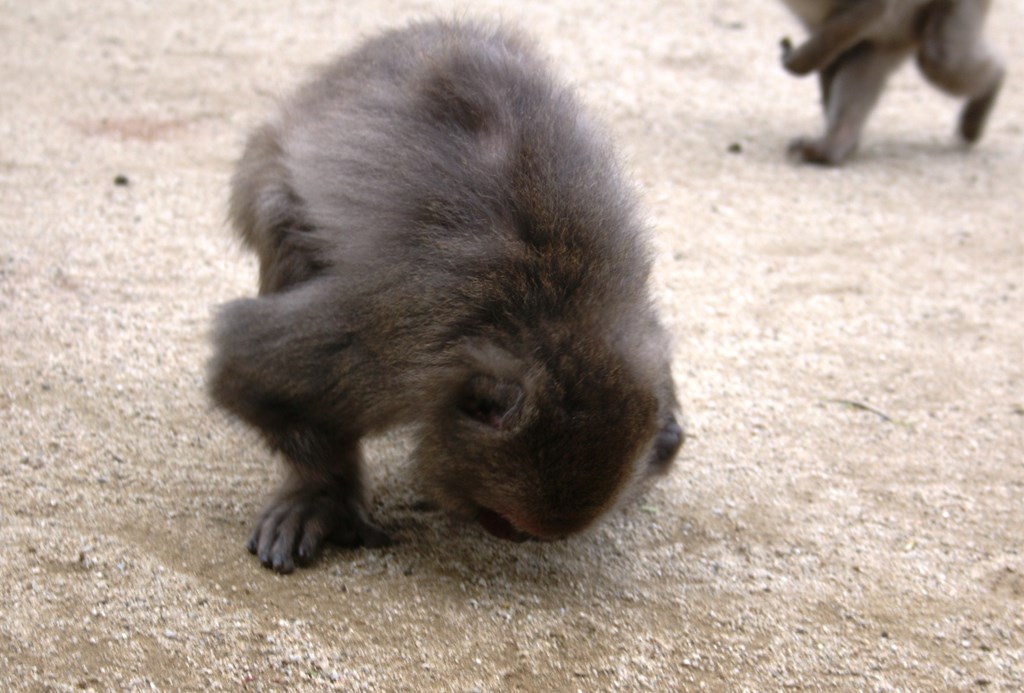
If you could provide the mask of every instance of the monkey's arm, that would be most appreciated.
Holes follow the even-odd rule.
[[[276,493],[256,524],[247,546],[267,566],[285,574],[294,570],[295,560],[308,563],[327,539],[347,546],[387,544],[388,536],[368,520],[363,509],[362,466],[359,442],[364,426],[360,396],[377,385],[367,379],[374,369],[365,368],[357,338],[340,317],[330,287],[321,282],[310,282],[284,293],[236,301],[225,306],[218,317],[214,338],[216,353],[211,363],[209,380],[212,397],[223,407],[259,430],[272,449],[281,452],[289,464],[291,477]]]
[[[802,76],[824,68],[860,40],[866,30],[883,14],[887,0],[857,0],[846,4],[827,18],[802,45],[794,48],[788,38],[782,40],[783,64],[786,70],[795,75]]]

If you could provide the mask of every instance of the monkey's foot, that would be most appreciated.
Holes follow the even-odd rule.
[[[390,544],[390,536],[367,519],[361,506],[344,488],[304,487],[286,489],[264,509],[247,544],[247,549],[258,557],[262,564],[282,574],[292,573],[297,563],[304,566],[313,560],[324,543],[328,541],[347,547],[380,547]]]
[[[994,87],[984,94],[968,101],[961,113],[959,125],[959,132],[964,141],[970,144],[977,142],[981,137],[989,114],[997,99],[1002,83],[1001,75]]]
[[[805,162],[826,166],[837,166],[845,159],[846,153],[841,154],[835,151],[835,147],[829,145],[824,139],[816,138],[795,138],[789,144],[787,150],[788,154]]]

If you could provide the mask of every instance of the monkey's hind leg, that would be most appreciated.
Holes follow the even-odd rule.
[[[794,48],[787,39],[782,40],[783,64],[786,70],[795,75],[801,76],[824,69],[845,52],[860,41],[867,29],[883,15],[887,0],[861,0],[857,2],[849,3],[826,19],[823,23],[803,44]]]
[[[293,188],[278,130],[273,125],[265,125],[251,134],[231,182],[230,218],[241,239],[256,252],[260,262],[260,293],[265,294],[283,290],[315,277],[321,269],[311,236],[312,229],[307,221],[303,202]]]
[[[843,54],[822,73],[821,85],[826,121],[826,130],[823,136],[816,138],[797,138],[790,143],[789,151],[808,162],[829,165],[838,165],[850,156],[858,146],[862,130],[882,91],[889,75],[906,57],[906,51],[889,49],[868,43],[861,43]]]
[[[966,142],[973,143],[981,138],[988,117],[997,99],[1005,74],[1005,69],[1001,61],[989,50],[981,34],[990,0],[937,0],[930,8],[926,17],[917,59],[920,70],[931,83],[952,95],[968,97],[959,119],[959,133]]]

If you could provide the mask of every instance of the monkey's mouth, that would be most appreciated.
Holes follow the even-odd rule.
[[[518,528],[504,516],[497,512],[486,508],[480,508],[477,514],[476,518],[486,531],[490,533],[494,536],[508,541],[521,542],[535,538],[534,536]]]

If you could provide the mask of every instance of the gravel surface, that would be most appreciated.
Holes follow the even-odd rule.
[[[787,138],[820,128],[815,79],[790,78],[778,64],[778,40],[801,31],[779,2],[697,1],[454,3],[413,0],[327,2],[0,2],[0,675],[3,689],[670,690],[1022,690],[1024,681],[1024,97],[1018,85],[1024,62],[1024,5],[995,2],[988,32],[1012,71],[984,142],[967,152],[952,137],[958,103],[931,90],[909,65],[896,76],[868,129],[859,158],[839,171],[796,165],[783,156]],[[315,565],[285,578],[264,569],[243,548],[250,522],[281,471],[253,434],[210,408],[202,385],[213,306],[255,290],[255,264],[225,228],[227,183],[246,134],[310,68],[382,27],[453,13],[501,17],[527,26],[615,137],[640,185],[657,241],[656,292],[676,341],[676,375],[691,437],[667,480],[584,536],[553,544],[501,543],[469,524],[420,508],[401,431],[368,446],[373,516],[400,541],[386,550],[330,551]]]

